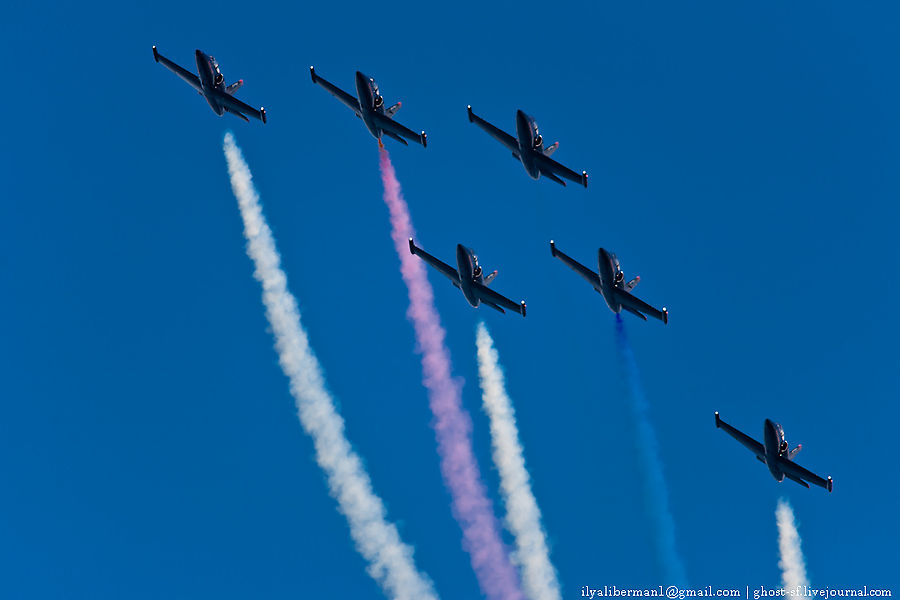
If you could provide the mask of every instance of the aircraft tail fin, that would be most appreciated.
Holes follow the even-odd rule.
[[[625,291],[629,291],[629,292],[634,289],[639,282],[641,277],[637,276],[634,278],[626,283],[624,287]]]
[[[798,444],[795,448],[789,451],[788,455],[788,459],[791,460],[799,453],[802,448],[802,444]]]
[[[559,142],[558,141],[548,147],[544,148],[544,155],[549,157],[550,156],[557,150],[559,146]]]
[[[489,285],[496,277],[499,271],[495,270],[493,272],[485,276],[483,280],[483,284],[485,285]]]
[[[225,90],[226,93],[230,95],[234,95],[237,90],[240,89],[243,84],[243,80],[241,79],[229,85]]]
[[[401,108],[402,104],[401,102],[396,103],[390,107],[385,109],[385,115],[389,117],[391,117]]]

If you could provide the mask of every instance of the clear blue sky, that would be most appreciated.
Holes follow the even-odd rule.
[[[424,249],[449,260],[458,241],[473,246],[488,269],[499,268],[498,291],[528,300],[528,319],[472,309],[437,273],[431,278],[466,404],[474,417],[474,443],[497,513],[501,513],[473,354],[475,323],[486,318],[504,363],[530,470],[566,598],[585,585],[659,585],[634,454],[634,433],[613,338],[613,316],[582,280],[551,257],[548,242],[590,264],[601,245],[617,252],[628,275],[641,274],[640,296],[671,311],[669,327],[625,317],[660,442],[679,548],[693,585],[777,585],[779,577],[774,508],[781,493],[795,505],[811,580],[831,587],[896,585],[898,468],[896,442],[900,318],[896,238],[899,146],[896,7],[887,3],[792,2],[508,3],[320,3],[287,5],[227,3],[7,5],[0,26],[4,89],[0,216],[0,407],[0,595],[12,598],[317,598],[378,596],[311,455],[274,353],[221,151],[223,132],[232,128],[252,170],[306,326],[357,448],[402,535],[444,599],[477,597],[477,587],[440,477],[427,405],[377,171],[376,143],[347,109],[309,81],[308,67],[349,90],[356,68],[376,78],[388,102],[403,100],[399,121],[429,133],[428,149],[388,143]],[[510,131],[517,107],[535,116],[548,143],[560,139],[559,161],[591,175],[589,190],[532,181],[502,147],[465,120],[465,105]],[[216,117],[201,98],[151,59],[151,45],[188,67],[196,47],[216,55],[227,80],[245,79],[240,98],[268,110],[269,125]],[[835,478],[835,493],[774,482],[761,464],[714,426],[713,412],[756,436],[767,416],[782,423],[804,466]]]

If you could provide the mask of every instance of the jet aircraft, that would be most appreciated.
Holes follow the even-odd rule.
[[[496,270],[485,276],[476,256],[472,250],[460,244],[457,245],[457,268],[452,267],[436,258],[415,245],[413,238],[409,238],[409,247],[411,254],[419,256],[449,279],[454,286],[460,289],[468,302],[474,307],[485,304],[505,314],[503,307],[518,312],[524,317],[526,316],[526,304],[523,300],[518,304],[492,290],[488,286],[498,274]]]
[[[616,313],[620,313],[623,309],[636,315],[646,321],[645,313],[668,324],[668,312],[664,306],[660,311],[629,293],[640,282],[640,277],[636,277],[625,283],[623,272],[616,256],[601,247],[598,252],[598,272],[594,272],[557,249],[552,239],[550,243],[552,255],[559,258],[572,269],[578,273],[592,285],[594,289],[600,293],[611,310]]]
[[[265,124],[267,119],[266,112],[262,107],[258,110],[246,104],[234,97],[235,92],[244,84],[242,79],[227,86],[223,75],[215,58],[204,53],[198,49],[194,52],[199,77],[158,53],[156,46],[153,47],[154,60],[173,72],[194,88],[200,95],[204,96],[212,109],[218,116],[222,116],[227,112],[235,115],[248,122],[247,114],[260,120]]]
[[[811,487],[807,480],[832,492],[833,480],[829,475],[825,480],[792,461],[802,447],[799,443],[794,449],[790,450],[781,425],[766,418],[764,425],[764,444],[757,441],[721,420],[719,413],[715,412],[716,427],[722,429],[738,441],[756,455],[757,459],[767,465],[772,476],[780,483],[786,477],[807,488]]]
[[[516,137],[511,136],[473,113],[471,105],[467,106],[469,122],[473,122],[506,147],[512,152],[513,157],[520,161],[531,178],[537,180],[542,175],[566,187],[566,184],[560,177],[582,184],[586,189],[588,176],[585,170],[580,175],[550,158],[559,146],[559,141],[545,148],[535,120],[519,109],[516,114]]]
[[[344,91],[317,75],[312,65],[310,71],[312,81],[319,85],[351,109],[362,120],[369,131],[378,141],[379,145],[383,149],[382,136],[386,135],[408,146],[407,139],[420,143],[423,147],[427,147],[427,137],[423,130],[419,135],[393,120],[393,116],[401,106],[400,102],[386,108],[376,82],[359,71],[356,72],[356,97]]]

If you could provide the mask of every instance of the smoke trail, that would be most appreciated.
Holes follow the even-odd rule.
[[[526,595],[533,600],[554,600],[562,598],[555,570],[550,560],[544,532],[541,525],[541,514],[532,492],[516,425],[514,409],[505,389],[504,376],[492,338],[483,322],[478,322],[476,342],[479,372],[485,410],[489,414],[493,451],[493,457],[501,478],[501,487],[507,511],[506,520],[507,526],[515,537],[516,551],[514,558],[522,570],[522,582]]]
[[[381,149],[379,162],[384,186],[384,200],[389,209],[392,228],[391,234],[401,263],[401,274],[407,286],[410,304],[407,314],[413,324],[422,361],[424,384],[429,393],[429,404],[433,414],[442,474],[452,498],[452,512],[463,531],[463,546],[468,553],[482,592],[490,599],[519,600],[522,596],[516,573],[509,560],[490,501],[487,496],[471,444],[471,418],[462,408],[460,384],[452,378],[449,353],[444,344],[445,333],[434,305],[432,288],[427,280],[425,262],[409,253],[408,240],[413,234],[410,216],[387,151]]]
[[[788,502],[782,498],[779,498],[775,512],[778,531],[778,540],[780,555],[779,566],[782,570],[782,585],[787,590],[792,590],[800,586],[808,586],[809,582],[806,575],[805,561],[801,548],[801,543],[798,531],[795,523],[793,510]]]
[[[402,542],[394,524],[386,522],[384,502],[373,492],[371,481],[360,460],[345,436],[343,419],[336,411],[333,400],[326,389],[321,368],[310,346],[306,333],[302,328],[296,301],[287,288],[286,274],[280,268],[280,260],[271,231],[263,215],[258,195],[251,181],[252,175],[230,131],[225,137],[224,148],[233,190],[238,202],[243,221],[248,253],[255,265],[254,276],[262,285],[267,318],[273,330],[280,365],[290,381],[290,391],[295,400],[301,425],[314,441],[317,462],[326,474],[331,495],[338,501],[340,511],[347,519],[356,548],[368,562],[367,571],[379,584],[387,596],[403,600],[437,599],[429,578],[417,571],[413,559],[413,549]]]
[[[620,314],[616,314],[616,339],[625,372],[632,410],[636,425],[638,452],[644,483],[645,502],[651,518],[655,532],[656,550],[666,584],[686,588],[687,580],[685,570],[675,545],[675,526],[668,504],[668,495],[659,454],[657,437],[648,416],[648,406],[643,391],[636,362],[625,332],[623,321]]]

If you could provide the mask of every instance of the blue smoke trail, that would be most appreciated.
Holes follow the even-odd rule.
[[[648,415],[649,409],[640,380],[639,371],[625,331],[623,320],[620,314],[616,314],[616,341],[625,373],[627,386],[636,427],[639,460],[643,478],[645,504],[653,525],[657,557],[663,571],[664,585],[674,585],[683,589],[687,587],[687,579],[685,569],[675,545],[675,527],[668,503],[668,493],[663,474],[656,435]]]

